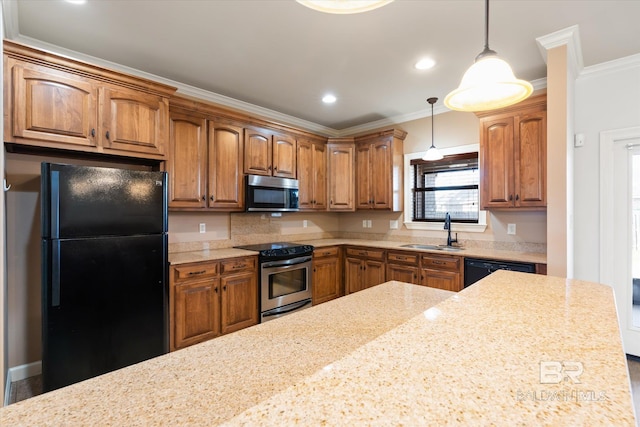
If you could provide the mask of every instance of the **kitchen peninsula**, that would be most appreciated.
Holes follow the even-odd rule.
[[[635,425],[626,361],[621,344],[612,290],[604,285],[544,276],[500,271],[457,294],[398,282],[388,282],[306,310],[230,334],[0,409],[0,425],[283,425],[429,424],[588,425]]]

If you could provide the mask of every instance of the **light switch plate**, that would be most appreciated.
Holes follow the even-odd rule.
[[[372,228],[372,220],[367,220],[367,228]]]
[[[200,223],[199,226],[199,233],[205,233],[206,231],[206,224],[204,223]]]
[[[367,228],[367,220],[362,220],[362,226],[363,228]]]
[[[507,229],[507,234],[510,235],[515,235],[516,233],[516,224],[508,224]]]
[[[308,222],[307,220],[303,220],[303,228],[307,228],[308,226]]]

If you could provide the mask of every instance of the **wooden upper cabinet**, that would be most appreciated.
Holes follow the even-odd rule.
[[[166,162],[169,184],[169,208],[202,208],[206,207],[207,181],[207,145],[206,118],[177,112],[170,112],[170,137],[168,161]]]
[[[12,130],[13,137],[41,142],[59,143],[95,147],[97,143],[95,135],[97,128],[97,87],[91,82],[76,75],[29,64],[18,64],[13,67],[11,77],[13,89],[12,106],[13,104],[12,126],[7,126],[6,131]]]
[[[353,141],[348,138],[339,142],[335,141],[327,144],[328,158],[328,191],[329,203],[328,210],[333,211],[355,211],[355,145],[347,140]]]
[[[297,175],[299,182],[299,206],[301,210],[326,210],[327,206],[326,201],[326,147],[324,143],[305,140],[299,140],[297,146]]]
[[[483,209],[512,208],[546,208],[546,95],[542,94],[531,98],[513,106],[499,111],[479,113],[480,121],[480,143],[481,205]]]
[[[296,159],[297,155],[296,146],[296,138],[290,135],[278,134],[273,135],[273,176],[288,178],[296,178]]]
[[[406,132],[395,129],[391,129],[375,134],[356,138],[356,175],[357,189],[356,193],[357,201],[356,205],[357,209],[371,209],[401,211],[403,207],[403,141],[406,136]]]
[[[248,174],[268,176],[275,176],[289,178],[296,178],[296,139],[290,135],[282,134],[275,134],[266,130],[247,128],[244,135],[244,172]]]
[[[243,131],[241,127],[209,122],[209,133],[208,202],[209,208],[218,208],[228,210],[242,210],[244,206],[243,168],[242,164],[243,158]]]
[[[160,161],[164,160],[169,138],[168,97],[175,92],[175,88],[92,65],[5,40],[4,45],[4,130],[5,143],[79,152],[141,158]]]
[[[249,128],[244,130],[244,173],[248,174],[270,176],[272,175],[272,135],[268,132]]]
[[[99,115],[102,120],[102,125],[100,135],[103,147],[119,150],[160,155],[164,155],[168,118],[168,98],[124,88],[114,88],[101,88],[100,93],[101,98]]]

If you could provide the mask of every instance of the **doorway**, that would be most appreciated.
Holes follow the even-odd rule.
[[[600,132],[600,282],[611,285],[614,291],[624,349],[626,353],[640,357],[640,127]]]

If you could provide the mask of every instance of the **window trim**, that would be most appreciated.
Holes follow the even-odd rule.
[[[413,153],[408,153],[404,155],[404,180],[405,184],[404,188],[404,224],[407,229],[414,230],[433,230],[442,231],[444,222],[431,221],[427,222],[423,221],[412,221],[412,212],[413,212],[411,188],[407,183],[411,182],[411,160],[422,158],[426,152],[417,152]],[[486,211],[480,210],[477,224],[468,223],[452,222],[452,231],[461,232],[473,232],[482,233],[487,229]],[[438,150],[444,155],[452,155],[473,152],[479,152],[479,143],[445,148]]]

